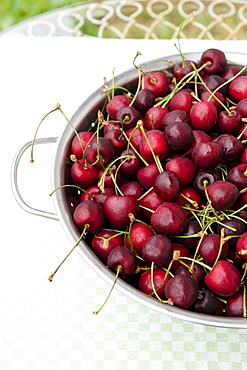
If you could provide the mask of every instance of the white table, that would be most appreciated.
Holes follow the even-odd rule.
[[[2,204],[0,276],[1,285],[0,306],[0,368],[13,370],[76,369],[116,369],[127,370],[172,369],[245,369],[247,365],[247,330],[219,328],[193,324],[164,316],[136,303],[115,289],[105,308],[96,316],[91,312],[98,309],[109,292],[110,286],[88,267],[76,251],[72,254],[51,283],[46,279],[71,248],[70,244],[59,222],[31,215],[23,211],[15,201],[10,184],[10,171],[14,155],[20,146],[33,138],[34,132],[41,118],[59,102],[69,118],[85,98],[101,84],[103,77],[111,78],[113,68],[117,74],[132,66],[132,61],[137,50],[142,52],[139,62],[175,53],[174,41],[130,40],[107,40],[80,38],[54,37],[50,38],[0,37],[1,58],[0,63],[1,98],[0,103],[2,177],[1,184]],[[29,152],[23,159],[19,179],[23,195],[32,205],[45,210],[53,210],[52,200],[48,195],[50,191],[50,163],[53,150],[52,144],[35,150],[35,164],[29,164]],[[184,40],[181,45],[184,51],[201,51],[209,47],[218,47],[226,51],[245,51],[247,41],[231,42]],[[58,136],[66,122],[59,113],[55,113],[42,124],[38,137]]]

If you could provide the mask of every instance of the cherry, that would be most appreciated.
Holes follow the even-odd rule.
[[[237,102],[236,109],[240,114],[242,118],[246,118],[247,116],[247,98],[245,98],[241,99],[238,103]]]
[[[189,113],[192,107],[194,98],[193,97],[191,94],[185,91],[179,91],[172,97],[169,103],[169,107],[170,111],[179,110],[185,111],[185,112]]]
[[[200,92],[208,91],[208,88],[211,92],[215,92],[213,91],[217,89],[219,90],[216,90],[224,96],[227,96],[228,92],[228,85],[223,85],[225,81],[222,77],[216,74],[212,74],[208,76],[204,79],[204,85],[201,87]],[[224,86],[221,86],[222,85]]]
[[[190,276],[182,274],[178,274],[173,277],[169,280],[165,286],[165,293],[166,297],[170,303],[178,307],[184,308],[188,308],[193,305],[196,299],[197,295],[197,289],[196,285],[194,281]]]
[[[182,187],[180,181],[178,177],[174,172],[165,170],[167,171],[162,172],[156,177],[154,185],[154,190],[159,197],[165,201],[169,201],[171,202],[175,200],[180,192]]]
[[[94,252],[100,259],[102,261],[106,263],[109,253],[116,247],[120,245],[124,245],[124,241],[123,236],[112,230],[103,230],[95,234],[92,240],[92,248]]]
[[[208,185],[209,185],[216,181],[220,180],[220,176],[219,175],[215,170],[211,169],[207,170],[202,170],[198,171],[194,179],[193,184],[194,187],[197,192],[201,194],[204,194],[205,188],[205,184]]]
[[[167,77],[163,72],[159,71],[157,72],[149,72],[148,75],[144,75],[143,78],[144,84],[144,88],[147,89],[151,90],[155,95],[157,97],[161,96],[165,96],[168,90],[169,85],[169,81]]]
[[[165,128],[165,136],[167,140],[168,143],[172,149],[182,151],[186,151],[192,144],[194,139],[193,132],[189,124],[181,122],[175,122],[168,124]]]
[[[153,262],[159,267],[168,267],[169,263],[171,262],[173,249],[172,250],[172,245],[170,240],[164,235],[158,234],[156,234],[149,237],[144,244],[141,250],[141,255],[146,261]]]
[[[229,93],[230,99],[231,99],[236,102],[240,102],[243,99],[247,98],[247,76],[239,76],[234,79],[234,80],[230,82],[229,87]]]
[[[135,99],[134,104],[135,108],[141,113],[139,114],[145,114],[149,108],[153,107],[155,103],[155,96],[154,92],[148,89],[142,88],[144,89],[140,89]]]
[[[213,265],[217,259],[223,259],[226,257],[228,250],[228,246],[227,242],[222,242],[222,246],[221,243],[221,239],[220,235],[216,234],[208,234],[202,238],[202,240],[199,246],[198,252],[200,256],[204,259],[205,263],[210,266],[214,266]]]
[[[148,130],[155,130],[153,129],[159,130],[163,130],[163,125],[162,121],[165,116],[168,112],[169,111],[165,108],[160,107],[162,106],[153,106],[155,107],[151,107],[146,113],[144,117],[144,127]]]
[[[114,157],[114,148],[110,142],[105,138],[104,137],[101,137],[93,139],[87,147],[85,153],[85,158],[88,163],[99,169],[106,166],[111,162]]]
[[[246,260],[247,258],[247,232],[244,232],[239,238],[236,243],[236,250],[240,257]]]
[[[138,172],[137,175],[138,180],[142,186],[146,189],[149,189],[154,186],[155,181],[160,172],[155,161],[147,166],[141,167]]]
[[[164,300],[165,298],[165,294],[164,290],[165,286],[170,279],[171,279],[171,275],[167,274],[165,270],[159,268],[155,268],[152,272],[151,269],[142,272],[139,278],[138,283],[139,288],[142,292],[155,298],[158,294],[159,299]],[[154,288],[156,293],[154,295]]]
[[[192,307],[195,312],[197,312],[205,314],[209,314],[214,315],[218,306],[218,302],[217,299],[213,293],[206,289],[202,290],[201,289],[198,293],[198,296],[194,303]]]
[[[192,106],[189,113],[190,117],[191,124],[193,128],[199,130],[206,131],[206,132],[212,129],[212,128],[216,122],[217,118],[217,110],[215,106],[212,102],[204,101],[199,101]]]
[[[150,190],[144,197],[142,197],[139,201],[140,206],[144,207],[144,209],[142,209],[142,212],[143,216],[149,220],[150,220],[152,214],[160,205],[164,203],[164,201],[156,194],[154,190]]]
[[[94,195],[93,200],[97,203],[104,207],[105,200],[106,200],[108,196],[113,195],[115,195],[115,190],[112,188],[105,188],[103,192],[101,191],[98,192]]]
[[[189,115],[186,111],[180,110],[173,110],[169,112],[164,116],[164,117],[162,121],[164,127],[168,126],[168,124],[175,122],[183,122],[189,124]]]
[[[88,187],[96,183],[98,179],[98,170],[96,167],[92,166],[87,166],[87,162],[83,159],[79,159],[77,162],[73,163],[72,167],[71,168],[71,178],[74,184],[84,188]]]
[[[104,205],[104,209],[106,217],[108,221],[113,227],[117,229],[124,230],[128,225],[129,227],[130,221],[129,214],[137,215],[139,207],[138,201],[134,196],[130,195],[118,196],[120,195],[112,195],[106,198]]]
[[[182,244],[178,243],[172,243],[173,253],[173,255],[177,253],[179,253],[179,257],[190,257],[190,252],[188,248]],[[179,260],[174,259],[173,261],[170,269],[173,274],[181,264]]]
[[[119,127],[119,129],[116,129],[108,131],[104,136],[104,138],[108,140],[110,142],[114,149],[115,154],[119,154],[125,149],[127,145],[127,141],[123,134],[122,135],[122,131]]]
[[[247,188],[247,164],[243,164],[245,163],[234,166],[230,169],[227,175],[226,180],[234,184],[240,190],[246,188]]]
[[[243,152],[241,158],[240,162],[243,163],[247,163],[247,147],[246,147]]]
[[[194,164],[189,158],[181,156],[177,156],[170,159],[170,160],[166,162],[165,168],[167,171],[171,171],[175,173],[178,177],[183,188],[189,185],[193,180],[195,176],[197,171],[197,167]]]
[[[71,146],[71,153],[75,155],[77,159],[78,159],[82,158],[84,151],[86,147],[91,140],[94,134],[93,132],[87,131],[83,131],[78,133],[72,141]]]
[[[220,145],[223,151],[223,160],[230,161],[237,159],[240,157],[244,150],[244,145],[239,139],[234,136],[230,134],[225,133],[217,137],[214,141]]]
[[[222,220],[220,225],[219,223],[217,226],[217,233],[220,234],[221,234],[223,227],[224,229],[224,237],[235,236],[233,237],[228,239],[227,243],[230,248],[235,247],[236,243],[238,239],[237,237],[238,235],[242,235],[245,231],[245,226],[244,222],[238,219],[231,219],[229,220]]]
[[[122,195],[132,195],[136,197],[136,199],[140,198],[144,193],[144,191],[141,185],[138,181],[128,181],[120,187],[120,191],[124,194]]]
[[[119,269],[119,276],[122,278],[127,278],[134,274],[137,267],[137,260],[135,254],[123,245],[122,245],[115,247],[109,254],[107,260],[107,265],[111,270],[115,272]]]
[[[236,110],[232,110],[230,115],[227,111],[223,111],[219,112],[216,125],[218,132],[221,133],[227,134],[227,133],[231,134],[235,134],[239,131],[242,126],[241,116],[239,112]]]
[[[116,115],[119,110],[130,105],[131,101],[131,100],[128,96],[124,95],[115,95],[106,105],[106,111],[110,116],[112,119],[116,120]]]
[[[81,192],[80,197],[80,202],[83,202],[87,200],[89,201],[93,201],[94,199],[94,195],[95,195],[100,192],[100,188],[98,187],[99,186],[94,184],[85,189],[85,192]]]
[[[218,143],[214,142],[203,142],[198,144],[194,147],[194,148],[192,152],[192,159],[195,165],[200,168],[205,169],[211,169],[215,167],[220,164],[221,161],[223,156],[223,152],[221,147]]]
[[[182,207],[174,203],[165,202],[159,206],[151,216],[150,223],[155,232],[160,234],[164,234],[169,236],[178,234],[182,232],[186,225],[187,219],[186,214]]]
[[[116,182],[118,185],[122,183],[122,180],[123,178],[120,171],[116,171],[116,167],[112,166],[114,167],[110,168],[106,173],[105,169],[101,168],[99,171],[98,176],[98,178],[101,184],[104,188],[114,188]],[[103,175],[103,179],[102,177]]]
[[[238,291],[237,293],[227,299],[226,308],[225,306],[226,315],[229,317],[246,317],[247,297],[243,287],[241,287]]]
[[[173,72],[177,80],[179,81],[189,73],[193,71],[194,71],[194,67],[195,67],[198,68],[198,64],[196,62],[187,59],[183,61],[175,63]],[[192,63],[194,66],[193,68]]]
[[[131,106],[127,106],[122,108],[116,113],[116,120],[121,122],[121,125],[122,123],[124,129],[127,130],[130,128],[135,127],[136,124],[141,117],[140,112],[135,108]]]
[[[232,66],[227,67],[224,72],[221,73],[221,77],[225,80],[223,81],[227,81],[231,79],[242,70],[241,69],[240,67],[236,65],[232,65]],[[239,75],[245,75],[244,71]]]
[[[136,149],[139,150],[139,146],[141,139],[141,138],[143,135],[143,134],[142,130],[138,127],[133,127],[135,128],[130,128],[130,129],[126,131],[126,135],[130,144]],[[148,130],[144,128],[143,127],[143,131],[145,132]]]
[[[216,91],[213,95],[211,92],[207,91],[203,91],[200,96],[202,102],[203,101],[208,101],[214,104],[218,111],[220,111],[224,109],[224,106],[226,102],[226,100],[225,96],[218,91]]]
[[[184,229],[175,237],[175,241],[178,242],[180,242],[188,248],[191,249],[195,249],[197,246],[198,242],[200,238],[200,235],[197,236],[197,235],[201,230],[201,228],[197,220],[188,220]]]
[[[187,186],[182,189],[180,194],[175,201],[178,204],[182,207],[187,207],[193,209],[191,210],[201,208],[202,204],[202,198],[198,192],[192,187],[191,186]],[[185,209],[187,214],[188,219],[189,218],[193,215],[190,210]]]
[[[88,200],[88,201],[81,202],[75,209],[73,216],[74,221],[76,225],[80,230],[84,230],[86,224],[87,226],[87,231],[90,233],[95,233],[99,231],[103,226],[105,221],[105,217],[103,208],[98,204],[94,202]]]
[[[205,66],[203,70],[204,70],[206,74],[220,74],[224,72],[226,68],[227,64],[227,60],[225,54],[225,53],[218,49],[210,48],[203,52],[201,56],[200,61],[201,65],[205,64],[205,63],[209,62],[209,64]]]
[[[142,248],[144,244],[148,239],[149,238],[154,235],[154,232],[150,226],[141,222],[134,222],[131,226],[129,233],[126,238],[126,244],[128,248],[132,250],[133,249],[137,254],[141,255]]]
[[[224,297],[229,297],[235,294],[239,290],[241,283],[241,275],[238,269],[231,263],[225,260],[219,260],[214,266],[208,274],[206,275],[204,280],[207,287],[213,293],[219,296]]]
[[[213,207],[217,210],[223,210],[230,209],[233,205],[237,199],[238,195],[238,190],[236,186],[228,181],[218,180],[220,181],[216,181],[208,186],[206,188],[208,195],[212,203]]]
[[[192,261],[186,261],[185,259],[183,266],[181,263],[180,266],[176,269],[175,274],[176,275],[181,274],[186,275],[192,278],[196,284],[197,288],[198,287],[202,286],[204,281],[205,275],[206,275],[203,267],[199,264],[195,262],[194,264]]]
[[[167,141],[165,137],[164,133],[159,130],[150,130],[152,131],[147,131],[145,136],[143,135],[140,142],[140,146],[139,147],[141,156],[149,163],[155,162],[155,160],[154,156],[158,156],[160,160],[161,161],[162,161],[167,157],[169,148]]]
[[[127,177],[131,177],[135,176],[142,165],[142,161],[141,160],[134,150],[130,148],[128,148],[123,151],[120,155],[119,165],[120,165],[119,169],[122,175]]]

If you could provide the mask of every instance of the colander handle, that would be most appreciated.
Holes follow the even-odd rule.
[[[33,141],[29,141],[31,142],[28,142],[20,148],[17,152],[13,161],[13,163],[11,171],[11,182],[13,193],[17,202],[20,206],[22,208],[26,211],[32,214],[44,217],[51,219],[58,220],[58,218],[57,214],[50,212],[34,208],[26,203],[23,198],[20,191],[18,181],[18,170],[20,162],[21,159],[26,150],[31,147]],[[57,137],[52,137],[48,138],[44,138],[36,139],[34,143],[35,145],[40,144],[47,144],[54,143],[57,141]]]

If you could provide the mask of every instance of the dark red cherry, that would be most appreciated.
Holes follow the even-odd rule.
[[[164,127],[168,126],[168,124],[175,122],[183,122],[189,124],[189,114],[186,112],[182,110],[174,110],[169,112],[164,116],[164,117],[162,121]]]
[[[200,90],[201,93],[205,91],[208,91],[208,89],[212,92],[214,92],[217,88],[217,91],[226,97],[228,93],[228,85],[223,83],[225,83],[225,80],[220,76],[216,74],[211,74],[204,79],[204,82],[205,86],[203,85]]]
[[[241,99],[237,104],[236,108],[237,110],[240,114],[242,118],[246,118],[247,116],[247,98],[243,98],[245,99]]]
[[[236,250],[239,256],[244,259],[246,260],[247,258],[247,232],[244,232],[238,239],[236,245]]]
[[[77,162],[73,163],[73,164],[71,168],[71,178],[74,184],[83,188],[86,188],[96,183],[98,178],[98,170],[96,167],[92,166],[88,166],[85,160],[80,158]]]
[[[234,166],[230,169],[226,177],[226,180],[234,184],[240,190],[246,188],[247,188],[247,164],[243,164],[245,163]]]
[[[105,221],[105,217],[103,208],[98,204],[89,200],[87,201],[81,202],[75,209],[73,216],[74,221],[76,225],[81,231],[84,230],[85,226],[88,225],[87,230],[90,233],[96,233],[100,231],[100,230],[103,226]]]
[[[221,161],[223,156],[223,152],[221,147],[218,143],[214,142],[207,142],[205,143],[200,143],[196,145],[192,152],[192,159],[195,165],[200,168],[205,169],[211,169],[215,167],[220,164]]]
[[[196,312],[197,312],[210,315],[214,315],[218,306],[218,301],[216,297],[213,293],[208,290],[204,289],[205,290],[200,290],[198,293],[197,299],[195,301],[192,307],[192,309]]]
[[[118,196],[120,195],[112,195],[107,198],[104,204],[104,208],[106,217],[108,221],[114,228],[122,230],[129,226],[130,222],[129,214],[131,213],[135,216],[137,216],[139,207],[138,201],[134,196],[130,195]]]
[[[223,242],[221,246],[221,236],[217,234],[207,234],[209,235],[205,235],[200,243],[198,251],[199,254],[204,260],[207,265],[212,266],[215,262],[217,258],[219,259],[223,259],[226,257],[228,250],[228,246],[227,242]]]
[[[180,257],[190,257],[190,252],[188,248],[182,244],[178,243],[172,243],[173,253],[173,254],[177,254],[178,253]],[[174,259],[171,268],[171,272],[174,273],[175,273],[176,270],[181,264],[179,260]]]
[[[205,271],[203,267],[199,264],[195,262],[194,264],[192,261],[183,260],[184,263],[182,264],[176,269],[175,274],[176,275],[181,274],[186,275],[192,278],[196,284],[197,288],[198,287],[202,286],[204,281],[205,275]]]
[[[126,247],[124,246],[117,246],[112,250],[108,256],[107,260],[107,264],[110,269],[115,272],[120,268],[119,276],[122,278],[127,278],[134,274],[135,271],[137,267],[137,260],[135,254]]]
[[[240,288],[237,293],[227,299],[226,308],[225,306],[226,314],[229,317],[245,317],[246,315],[245,310],[246,312],[247,302],[247,297],[243,287],[240,287]]]
[[[152,215],[150,219],[150,223],[155,232],[160,234],[164,234],[169,236],[178,234],[182,232],[186,226],[187,218],[186,214],[182,207],[181,207],[175,203],[165,202],[159,206]]]
[[[165,171],[161,172],[156,178],[154,185],[154,190],[159,197],[165,201],[167,201],[171,202],[175,200],[180,192],[182,188],[180,181],[178,177],[174,172],[165,170],[167,171]]]
[[[131,106],[127,106],[122,108],[116,113],[116,120],[121,122],[121,123],[123,126],[124,130],[128,130],[130,128],[135,127],[136,124],[141,117],[140,113],[138,110]]]
[[[71,151],[76,157],[78,159],[82,158],[84,152],[86,147],[90,141],[91,141],[94,134],[93,132],[87,131],[83,131],[78,133],[72,141],[71,146]]]
[[[146,195],[142,197],[139,201],[140,206],[145,208],[141,208],[142,210],[142,215],[149,220],[154,211],[162,204],[165,202],[156,194],[154,190],[150,190]]]
[[[179,62],[174,65],[174,72],[173,72],[177,80],[179,81],[189,73],[193,71],[194,71],[194,69],[198,67],[198,64],[195,62],[191,60],[185,60],[180,62]],[[194,64],[194,68],[193,66]]]
[[[236,65],[232,65],[232,66],[227,67],[223,73],[221,73],[221,77],[226,81],[230,80],[231,79],[242,70],[241,69],[240,67]],[[244,70],[240,75],[245,75],[245,74]]]
[[[120,188],[120,190],[123,194],[124,195],[132,195],[136,197],[136,199],[140,198],[144,193],[144,191],[141,185],[138,181],[132,180],[134,181],[129,181],[123,184]]]
[[[104,137],[101,137],[93,139],[87,147],[85,153],[85,158],[88,163],[95,166],[95,167],[99,169],[103,167],[105,167],[111,162],[114,157],[114,148],[110,142],[106,139]]]
[[[215,170],[211,169],[207,170],[202,170],[198,171],[193,182],[193,185],[196,191],[197,191],[201,194],[203,194],[205,190],[205,186],[207,185],[207,186],[211,184],[216,181],[220,180],[220,176]]]
[[[218,114],[216,126],[219,133],[227,134],[227,133],[231,134],[235,135],[234,134],[238,133],[238,132],[242,126],[241,115],[236,109],[231,111],[231,115],[226,111],[222,111]]]
[[[179,110],[186,111],[184,112],[189,113],[192,107],[193,103],[193,97],[190,93],[182,91],[181,91],[177,93],[170,99],[169,106],[170,111]]]
[[[119,165],[119,170],[123,176],[130,177],[131,177],[135,176],[142,165],[142,162],[140,158],[133,149],[129,148],[130,149],[126,149],[120,154]]]
[[[133,127],[126,131],[126,135],[128,138],[129,143],[136,149],[139,150],[139,146],[141,139],[143,135],[142,130],[138,127]],[[145,128],[144,127],[144,132],[148,131]]]
[[[219,180],[220,181],[216,181],[208,186],[206,188],[208,195],[212,203],[213,207],[217,210],[223,210],[230,209],[233,205],[237,199],[238,195],[238,191],[237,187],[233,184],[227,181]]]
[[[146,189],[149,189],[154,186],[155,181],[160,172],[155,161],[147,166],[144,166],[139,169],[137,175],[138,180],[142,186]]]
[[[95,234],[92,240],[92,248],[95,254],[105,263],[107,262],[107,259],[110,252],[116,247],[124,244],[124,241],[123,236],[116,232],[112,230],[102,230]]]
[[[153,297],[154,298],[158,297],[163,300],[165,299],[165,294],[164,290],[165,286],[170,279],[171,279],[171,275],[167,274],[165,270],[159,268],[155,268],[152,273],[151,269],[142,272],[139,278],[138,285],[140,290],[144,293]],[[154,290],[154,288],[156,293],[155,295]]]
[[[187,123],[179,122],[175,122],[168,124],[165,128],[164,132],[168,143],[172,149],[180,151],[186,151],[192,144],[194,140],[193,132],[191,127]]]
[[[218,111],[220,111],[224,109],[224,106],[226,102],[226,99],[223,94],[222,94],[218,91],[213,94],[212,93],[208,91],[205,91],[201,93],[200,97],[202,101],[208,101],[214,104]]]
[[[104,135],[104,138],[108,140],[110,142],[114,149],[115,154],[119,154],[125,149],[127,145],[127,141],[120,128],[118,130],[116,129],[109,131]]]
[[[223,151],[223,159],[227,161],[230,161],[239,159],[245,148],[243,143],[236,137],[230,134],[226,134],[219,135],[214,141],[214,142],[218,143],[221,147]]]
[[[164,235],[159,234],[155,234],[155,235],[150,236],[144,244],[141,250],[141,257],[145,260],[150,262],[154,262],[158,267],[168,267],[169,263],[171,262],[173,249],[172,250],[172,245],[170,240]]]
[[[227,240],[229,247],[234,248],[238,239],[238,237],[236,236],[242,235],[245,231],[245,223],[242,221],[238,219],[232,219],[228,220],[222,220],[220,224],[217,225],[217,233],[220,235],[222,232],[223,227],[224,229],[224,237],[235,236]]]
[[[167,283],[165,287],[165,294],[167,299],[174,305],[178,307],[185,308],[189,308],[195,302],[197,295],[197,289],[196,285],[194,281],[190,276],[181,274],[178,274],[171,278]]]
[[[145,114],[147,110],[154,106],[156,97],[153,91],[152,91],[148,89],[140,89],[138,93],[134,102],[134,105],[137,110],[142,114]]]
[[[209,61],[209,65],[205,66],[206,67],[202,70],[207,74],[220,74],[224,72],[227,66],[227,60],[224,52],[218,49],[210,48],[203,52],[200,61],[201,65],[203,65]]]

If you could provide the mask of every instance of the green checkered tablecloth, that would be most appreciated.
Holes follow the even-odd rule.
[[[9,181],[9,174],[14,154],[17,149],[32,138],[40,118],[59,102],[68,116],[72,115],[83,99],[101,84],[103,77],[111,78],[112,68],[117,73],[131,67],[132,59],[138,49],[143,53],[139,62],[175,53],[173,40],[107,40],[75,38],[32,38],[6,37],[0,39],[1,106],[0,113],[2,133],[1,150],[2,165],[1,200],[2,205],[0,275],[1,286],[0,297],[0,369],[23,370],[81,370],[119,370],[206,369],[243,370],[247,368],[247,329],[231,329],[194,324],[166,316],[138,303],[115,289],[103,310],[97,316],[91,313],[100,307],[109,292],[110,285],[94,272],[77,252],[73,253],[56,275],[52,284],[47,279],[49,275],[72,247],[59,222],[31,215],[20,208],[13,197]],[[52,144],[44,148],[35,148],[36,162],[30,166],[28,162],[28,153],[23,159],[19,172],[19,180],[23,196],[35,207],[43,209],[53,209],[52,200],[48,195],[50,191],[50,164],[53,151]],[[182,44],[184,51],[200,51],[210,47],[217,47],[227,51],[246,51],[246,41],[228,42],[184,40]],[[62,130],[64,123],[60,116],[55,114],[46,121],[40,130],[40,137],[55,136]]]

